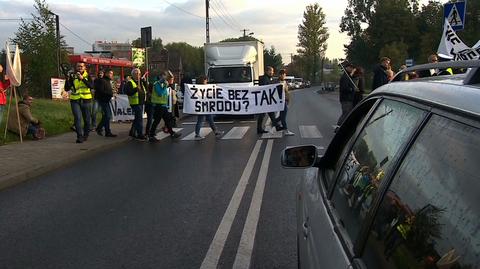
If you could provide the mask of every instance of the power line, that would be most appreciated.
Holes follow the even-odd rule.
[[[234,24],[239,28],[243,28],[243,26],[236,20],[234,18],[228,11],[228,10],[221,0],[214,0],[220,7],[220,9],[222,9],[230,19],[233,23]]]
[[[237,28],[241,29],[242,27],[239,23],[238,24],[229,13],[228,11],[222,3],[218,1],[214,1],[211,3],[215,3],[217,10],[224,15],[225,19],[226,19],[236,28]]]
[[[14,21],[29,20],[33,20],[35,19],[27,18],[0,18],[0,21]]]
[[[222,15],[219,14],[214,6],[212,6],[213,11],[217,14],[217,15],[225,24],[226,25],[228,26],[235,31],[236,31],[236,28],[229,23],[224,19]]]
[[[85,43],[90,46],[93,44],[89,42],[84,39],[80,36],[75,33],[67,27],[61,23],[59,24],[72,34]]]
[[[182,11],[185,13],[198,18],[205,19],[206,19],[206,18],[195,14],[188,11],[176,5],[169,2],[170,1],[163,0],[163,1],[172,6],[173,6]]]

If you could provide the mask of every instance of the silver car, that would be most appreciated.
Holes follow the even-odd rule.
[[[306,168],[305,175],[297,189],[297,233],[299,268],[480,268],[480,124],[480,61],[467,61],[462,63],[452,62],[427,65],[408,68],[405,72],[435,68],[472,68],[467,74],[426,78],[390,83],[381,87],[362,101],[349,115],[337,132],[324,155],[320,156],[316,146],[298,146],[285,149],[282,155],[282,166],[289,168]]]

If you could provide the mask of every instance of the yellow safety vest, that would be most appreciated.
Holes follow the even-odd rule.
[[[72,91],[70,95],[70,100],[88,99],[92,99],[92,95],[91,90],[83,81],[76,78],[73,82],[76,91]],[[88,74],[85,70],[82,76],[83,76],[84,79],[88,78]]]
[[[160,82],[156,81],[158,82],[155,82],[152,93],[151,101],[153,104],[168,105],[168,89],[166,89],[167,93],[166,95],[158,95],[155,89],[156,85],[160,84]]]
[[[129,104],[132,105],[138,105],[139,103],[139,98],[138,89],[137,91],[134,95],[130,96],[128,96]],[[133,88],[137,88],[137,85],[133,79],[129,81],[132,85]]]

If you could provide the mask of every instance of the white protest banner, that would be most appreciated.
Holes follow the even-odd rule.
[[[124,121],[133,120],[134,118],[134,114],[132,109],[129,104],[128,95],[118,94],[112,98],[110,102],[111,104],[111,108],[113,112],[113,121]],[[146,113],[144,113],[142,118],[146,118]]]
[[[437,53],[440,57],[453,60],[474,60],[480,58],[480,43],[478,43],[472,48],[471,48],[464,44],[460,38],[456,34],[447,20],[445,20],[443,33],[440,44],[438,48]]]
[[[21,85],[22,70],[21,66],[20,51],[18,47],[18,43],[15,47],[15,52],[13,60],[11,58],[10,50],[8,42],[7,41],[5,45],[6,49],[6,75],[8,75],[11,85],[15,86],[17,87]]]
[[[132,110],[129,104],[128,97],[127,95],[122,95],[120,94],[115,96],[115,97],[111,99],[111,105],[113,112],[113,121],[119,121],[119,120],[123,121],[132,120],[134,119],[134,115]]]
[[[52,99],[63,99],[63,97],[62,93],[64,90],[65,83],[65,79],[53,78],[51,78],[51,89]]]
[[[284,110],[285,98],[281,84],[274,84],[262,86],[242,87],[233,87],[221,86],[214,84],[198,85],[186,84],[185,88],[183,112],[189,114],[230,114],[241,115],[256,114],[280,111]]]

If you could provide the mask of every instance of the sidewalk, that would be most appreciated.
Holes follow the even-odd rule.
[[[124,142],[130,140],[128,133],[130,129],[131,123],[112,123],[111,128],[113,133],[118,134],[117,138],[107,138],[96,134],[96,132],[91,132],[88,141],[81,144],[75,144],[76,134],[71,132],[52,137],[48,137],[43,140],[35,141],[27,140],[22,143],[18,142],[0,146],[0,156],[1,160],[0,177],[0,190],[38,176],[63,167],[74,162],[92,155],[106,149],[119,145]]]

